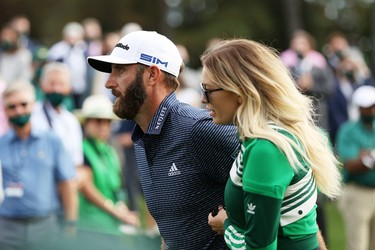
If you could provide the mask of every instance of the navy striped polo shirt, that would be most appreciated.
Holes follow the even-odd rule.
[[[210,249],[227,249],[223,236],[216,234],[207,223],[208,215],[213,208],[224,203],[224,190],[231,166],[239,150],[239,144],[236,127],[229,125],[215,125],[207,110],[196,108],[178,101],[174,92],[163,100],[152,120],[145,134],[137,124],[133,132],[132,138],[134,142],[136,155],[142,187],[145,195],[146,202],[150,212],[157,222],[162,237],[166,244],[166,249],[187,249],[191,250]]]

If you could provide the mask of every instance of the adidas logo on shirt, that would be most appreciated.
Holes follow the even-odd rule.
[[[255,214],[255,211],[256,205],[254,205],[251,203],[249,204],[247,204],[248,210],[247,208],[247,213],[251,214]]]
[[[173,176],[182,174],[181,173],[180,169],[179,171],[178,169],[175,164],[176,163],[173,163],[168,173],[168,176]]]

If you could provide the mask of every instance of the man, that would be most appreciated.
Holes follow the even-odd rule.
[[[87,65],[85,60],[86,58],[87,47],[84,41],[84,30],[81,24],[76,22],[69,22],[64,25],[62,32],[62,40],[52,45],[49,50],[47,57],[48,61],[56,61],[64,63],[68,67],[71,72],[72,84],[72,95],[74,102],[74,108],[78,109],[81,108],[84,99],[86,95],[87,85]]]
[[[375,204],[374,200],[375,196],[375,101],[375,87],[371,86],[360,86],[353,94],[352,101],[358,107],[360,115],[360,119],[344,123],[340,128],[337,135],[337,148],[339,157],[343,164],[344,170],[344,180],[346,184],[339,206],[341,210],[346,227],[347,250],[360,250],[375,249]]]
[[[116,115],[124,119],[133,120],[137,123],[132,136],[135,145],[136,157],[142,186],[148,208],[156,221],[165,244],[162,248],[169,249],[226,249],[224,238],[212,231],[207,223],[207,216],[213,208],[223,205],[225,183],[229,176],[229,171],[236,155],[239,144],[234,126],[220,126],[213,124],[212,120],[206,111],[181,103],[177,100],[174,92],[179,84],[177,80],[182,64],[182,60],[177,48],[169,39],[155,32],[145,31],[136,31],[125,35],[115,47],[110,55],[94,57],[89,57],[88,62],[93,68],[110,74],[105,87],[112,89],[112,93],[117,97],[114,104],[114,111]]]
[[[83,165],[82,132],[80,124],[74,114],[67,110],[63,103],[65,97],[68,96],[71,90],[71,86],[70,71],[68,67],[62,63],[56,62],[50,62],[43,67],[40,83],[41,88],[45,96],[45,101],[36,103],[36,104],[31,117],[32,124],[41,129],[54,131],[61,139],[73,162],[76,167]]]
[[[1,204],[4,198],[4,194],[2,180],[2,175],[1,160],[0,162],[0,204]]]
[[[16,30],[9,25],[5,25],[0,28],[0,54],[1,52],[0,61],[0,75],[7,85],[14,81],[18,79],[31,80],[32,74],[32,55],[30,51],[20,45],[20,37]]]
[[[12,82],[3,93],[5,112],[12,126],[5,135],[0,138],[0,158],[3,175],[3,182],[5,198],[0,207],[0,249],[24,249],[23,247],[51,240],[58,231],[58,225],[54,215],[59,206],[59,194],[57,190],[59,185],[64,211],[65,225],[68,227],[73,226],[77,218],[76,196],[74,187],[75,169],[58,137],[49,131],[41,131],[31,125],[29,118],[34,105],[35,95],[33,86],[27,82]]]

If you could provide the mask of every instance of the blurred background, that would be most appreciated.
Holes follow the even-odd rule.
[[[146,30],[155,30],[168,36],[178,43],[186,45],[190,55],[190,67],[199,67],[199,56],[206,46],[206,42],[213,37],[244,37],[263,41],[280,50],[286,49],[289,41],[294,30],[301,28],[312,34],[317,39],[317,48],[322,48],[326,41],[328,34],[334,30],[339,30],[345,33],[349,38],[351,43],[359,46],[365,55],[372,70],[374,63],[374,53],[373,49],[375,30],[374,24],[375,12],[374,0],[283,0],[275,1],[253,0],[233,0],[229,1],[219,0],[127,0],[117,1],[85,0],[76,1],[72,0],[34,0],[30,1],[16,0],[0,0],[0,23],[4,23],[17,14],[24,14],[32,21],[31,36],[45,45],[49,46],[60,39],[63,26],[68,22],[75,21],[79,22],[87,17],[94,17],[101,22],[103,31],[105,33],[120,29],[127,22],[137,22]]]

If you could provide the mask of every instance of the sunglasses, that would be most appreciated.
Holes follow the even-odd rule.
[[[14,104],[10,104],[6,106],[7,109],[12,110],[16,109],[17,106],[23,106],[21,107],[26,108],[29,103],[27,102],[19,102],[21,103]]]
[[[225,90],[223,88],[211,89],[210,90],[206,89],[206,87],[204,83],[200,83],[200,86],[203,93],[208,104],[210,102],[209,99],[209,94],[213,92]]]

